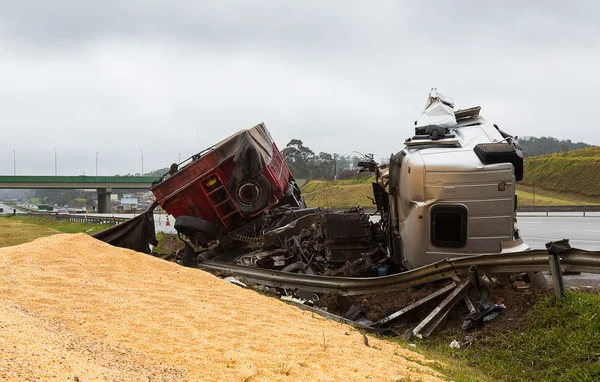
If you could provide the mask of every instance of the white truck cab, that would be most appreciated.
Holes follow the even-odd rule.
[[[447,258],[528,249],[521,241],[516,226],[516,205],[515,182],[523,177],[523,158],[516,139],[479,116],[480,107],[455,111],[452,100],[441,95],[433,88],[421,119],[415,123],[415,136],[406,139],[404,150],[392,156],[386,172],[378,182],[389,192],[389,205],[387,220],[390,241],[389,246],[392,259],[408,270]]]

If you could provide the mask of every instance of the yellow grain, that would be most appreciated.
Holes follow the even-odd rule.
[[[400,379],[434,381],[443,379],[422,356],[395,344],[370,338],[368,347],[364,345],[362,335],[347,326],[326,320],[250,290],[240,288],[203,271],[186,268],[129,250],[112,247],[83,234],[59,234],[17,246],[0,249],[0,379],[19,380],[27,379],[82,380],[173,380],[240,381],[251,377],[251,381],[394,381]]]

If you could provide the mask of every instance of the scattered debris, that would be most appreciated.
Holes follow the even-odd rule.
[[[388,326],[399,319],[404,315],[415,310],[416,309],[421,307],[427,303],[436,299],[437,298],[445,295],[454,289],[455,289],[456,285],[452,283],[448,285],[408,306],[385,318],[375,323],[375,326],[380,327]]]
[[[459,342],[456,339],[452,341],[449,346],[452,349],[459,349],[461,347]]]
[[[465,336],[463,339],[463,345],[468,347],[472,345],[475,341],[475,338],[476,337],[468,335],[470,336]]]
[[[469,279],[454,289],[454,291],[449,295],[422,321],[412,331],[413,335],[419,338],[428,337],[433,331],[447,315],[452,308],[461,297],[464,296],[471,284]]]
[[[491,320],[497,317],[501,310],[505,308],[504,304],[499,305],[491,302],[487,299],[487,292],[483,291],[481,299],[475,311],[470,313],[466,316],[464,321],[462,325],[462,329],[466,330],[470,330],[476,327],[483,325],[483,323]]]
[[[240,281],[236,278],[232,276],[230,276],[223,279],[226,281],[228,281],[233,284],[237,285],[244,288],[247,288],[247,285]]]
[[[363,337],[364,341],[364,343],[367,347],[371,347],[369,346],[368,337],[363,333],[361,333]]]

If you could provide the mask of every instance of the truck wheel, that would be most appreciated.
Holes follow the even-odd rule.
[[[234,177],[228,183],[227,187],[239,210],[245,215],[252,215],[264,209],[271,198],[272,190],[268,180],[261,174],[251,179],[242,180],[241,182],[237,183]]]
[[[218,234],[218,228],[213,224],[205,220],[192,216],[184,215],[177,217],[174,225],[175,230],[179,233],[183,234],[189,238],[193,240],[198,234],[200,234],[209,240],[213,240],[217,238]]]

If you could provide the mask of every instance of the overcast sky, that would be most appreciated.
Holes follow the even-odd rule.
[[[600,74],[600,1],[453,1],[402,2],[398,1],[162,1],[0,0],[0,175],[13,174],[13,149],[16,154],[17,174],[53,175],[56,148],[59,175],[95,174],[95,160],[97,151],[100,176],[141,172],[143,149],[144,171],[161,168],[201,150],[237,131],[264,121],[281,149],[293,138],[299,138],[315,152],[324,151],[352,155],[354,150],[387,156],[402,149],[404,139],[413,134],[413,121],[419,117],[431,87],[453,98],[460,109],[481,104],[483,117],[500,125],[507,132],[521,136],[549,136],[600,145],[598,118]]]

